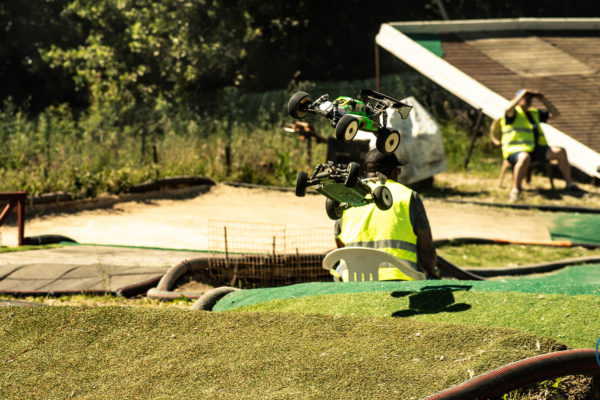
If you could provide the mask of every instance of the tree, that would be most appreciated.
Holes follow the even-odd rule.
[[[69,102],[74,105],[80,105],[83,99],[77,96],[70,76],[66,71],[54,70],[43,60],[40,50],[52,46],[74,46],[83,40],[76,25],[64,18],[62,12],[68,0],[32,0],[24,2],[11,0],[0,2],[0,74],[2,81],[0,88],[0,99],[10,99],[19,106],[37,113],[49,105]]]
[[[92,103],[116,102],[129,109],[128,105],[143,107],[153,107],[157,98],[162,97],[172,102],[194,99],[202,92],[241,82],[240,67],[247,55],[245,47],[258,36],[250,26],[251,18],[247,12],[230,12],[236,9],[235,1],[224,2],[213,0],[163,0],[159,2],[148,0],[72,0],[64,14],[79,18],[85,27],[87,40],[77,47],[61,47],[54,44],[44,55],[53,67],[64,69],[72,73],[78,87],[88,89]]]

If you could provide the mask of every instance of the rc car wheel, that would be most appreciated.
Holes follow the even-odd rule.
[[[345,182],[345,186],[348,187],[354,187],[357,183],[360,172],[360,166],[358,163],[354,162],[350,162],[348,165],[347,169],[348,175]]]
[[[383,153],[392,153],[396,150],[399,145],[401,137],[398,131],[390,131],[386,129],[381,129],[378,134],[376,141],[376,146],[377,150]]]
[[[300,197],[304,197],[306,193],[307,187],[308,174],[304,171],[300,171],[299,173],[298,171],[297,177],[295,191],[296,196]]]
[[[326,212],[329,218],[333,220],[336,220],[342,217],[343,213],[343,210],[340,205],[340,202],[334,200],[329,198],[327,198],[326,203]]]
[[[391,192],[386,186],[378,186],[374,189],[373,196],[375,204],[379,209],[383,210],[387,210],[391,208],[393,203],[393,200]]]
[[[347,142],[351,141],[355,137],[358,130],[359,125],[358,120],[349,114],[345,114],[339,121],[336,126],[335,134],[337,139]]]
[[[302,119],[308,115],[307,106],[311,104],[312,100],[311,96],[307,93],[303,91],[299,91],[294,94],[290,99],[288,103],[288,111],[289,115],[296,119]]]

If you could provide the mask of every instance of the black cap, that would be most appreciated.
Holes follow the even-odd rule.
[[[379,152],[377,149],[372,149],[366,154],[364,164],[364,168],[366,172],[390,172],[398,166],[403,166],[407,164],[407,160],[398,160],[394,154],[387,154]],[[367,164],[373,164],[374,168],[367,169]]]

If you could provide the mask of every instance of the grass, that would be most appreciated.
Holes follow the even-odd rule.
[[[496,158],[484,158],[481,162],[483,166],[475,166],[467,170],[455,168],[435,176],[433,188],[421,189],[420,193],[425,197],[449,200],[487,202],[504,204],[508,203],[508,197],[511,186],[510,179],[510,171],[505,177],[503,187],[498,187],[498,176],[501,164],[501,157]],[[573,193],[563,191],[565,183],[559,175],[554,178],[555,190],[551,189],[547,176],[541,173],[534,173],[530,184],[524,183],[521,198],[516,204],[522,204],[600,208],[600,188],[589,180],[576,182],[585,192]],[[494,168],[490,173],[487,163]]]
[[[525,245],[505,245],[483,244],[466,244],[458,246],[448,245],[442,246],[436,249],[438,254],[457,266],[464,267],[496,267],[521,266],[562,260],[570,258],[589,257],[600,257],[600,249],[589,250],[582,247],[560,247]]]
[[[41,296],[21,296],[17,297],[13,296],[3,295],[1,299],[16,301],[22,301],[39,305],[56,306],[79,306],[86,307],[117,306],[143,308],[174,308],[187,309],[192,305],[195,300],[186,297],[182,295],[182,297],[174,300],[164,301],[143,296],[129,297],[131,298],[109,294],[100,295],[92,294],[73,294],[73,295],[51,296],[53,295]]]
[[[325,314],[363,316],[394,317],[404,321],[409,320],[450,323],[476,327],[487,326],[511,328],[553,338],[575,348],[593,348],[598,340],[598,327],[597,319],[600,300],[597,296],[585,295],[572,296],[564,295],[545,295],[510,292],[473,292],[462,290],[437,290],[414,292],[383,292],[322,295],[292,299],[280,299],[238,308],[234,311],[247,312],[273,312],[311,314],[318,313]]]
[[[60,399],[72,397],[83,399],[100,398],[216,398],[292,398],[296,399],[387,398],[417,399],[463,381],[472,376],[522,358],[557,350],[563,347],[556,341],[516,330],[441,324],[402,319],[369,316],[284,314],[280,313],[212,313],[177,310],[121,307],[16,307],[0,309],[0,398],[23,399],[35,398]]]

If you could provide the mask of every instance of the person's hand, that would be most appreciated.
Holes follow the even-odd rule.
[[[540,98],[544,96],[542,92],[538,90],[527,89],[526,92],[528,94],[533,98],[537,97]]]

